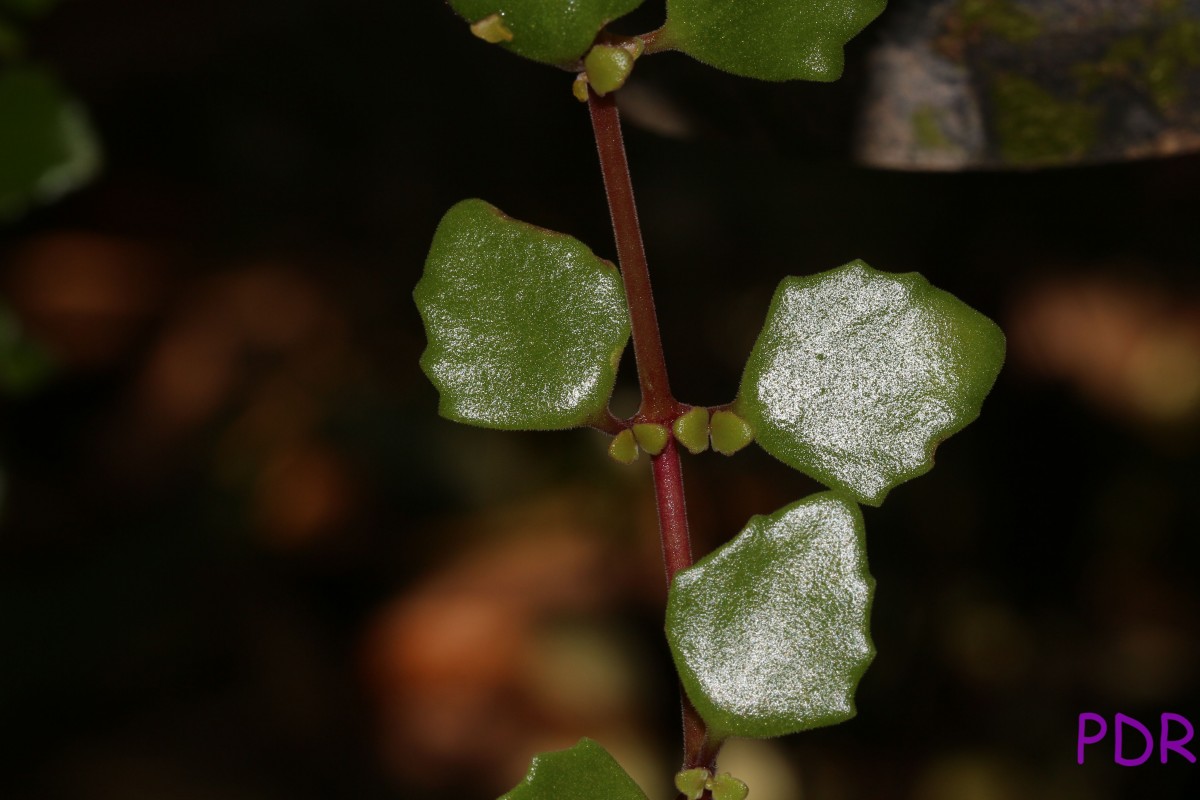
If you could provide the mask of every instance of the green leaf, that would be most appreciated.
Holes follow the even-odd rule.
[[[512,40],[499,43],[505,49],[539,62],[566,67],[574,66],[589,49],[601,28],[610,21],[629,13],[641,5],[644,0],[534,0],[449,0],[452,8],[471,23],[499,13],[505,28],[512,32]]]
[[[667,20],[659,44],[678,49],[707,64],[732,74],[773,81],[795,80],[832,81],[840,77],[843,67],[843,46],[883,11],[887,0],[667,0]]]
[[[536,755],[524,780],[513,789],[498,800],[646,800],[646,795],[603,747],[591,739],[584,738],[572,749]]]
[[[430,341],[420,364],[441,394],[440,413],[451,420],[499,429],[560,429],[581,426],[604,411],[614,384],[618,362],[631,331],[621,278],[613,265],[595,256],[587,247],[574,238],[513,220],[483,200],[466,200],[449,210],[439,225],[422,276],[413,293]]]
[[[670,591],[665,629],[685,691],[715,736],[772,737],[844,721],[854,715],[853,691],[874,655],[868,625],[874,582],[867,570],[863,522],[858,506],[833,493],[822,493],[792,504],[769,516],[754,516],[737,537],[692,567],[677,574]]]
[[[734,408],[753,428],[756,440],[768,453],[832,487],[844,489],[866,504],[879,505],[892,488],[931,469],[936,445],[974,420],[1004,361],[1005,336],[993,322],[914,273],[889,275],[858,261],[812,277],[784,279],[774,295],[765,325],[748,360]]]
[[[0,219],[17,216],[32,204],[49,202],[89,181],[99,169],[99,151],[85,114],[49,74],[39,69],[24,67],[0,72],[0,160]]]

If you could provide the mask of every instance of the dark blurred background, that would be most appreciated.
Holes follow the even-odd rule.
[[[596,737],[660,800],[679,757],[674,677],[661,634],[662,583],[647,462],[623,469],[607,460],[599,433],[502,433],[456,426],[436,416],[436,394],[417,368],[424,335],[410,295],[438,218],[458,199],[481,196],[516,217],[575,235],[609,258],[614,251],[586,112],[570,95],[571,74],[523,61],[480,43],[442,3],[365,0],[66,0],[31,29],[31,57],[50,66],[86,107],[103,145],[105,169],[91,185],[0,228],[0,294],[11,311],[8,336],[43,354],[46,367],[9,382],[0,401],[0,795],[9,800],[495,798],[521,779],[532,753]],[[729,401],[776,282],[862,258],[881,270],[917,271],[999,321],[1009,335],[1009,361],[979,421],[940,448],[937,468],[866,511],[872,571],[879,582],[872,627],[879,654],[861,686],[855,721],[783,740],[730,745],[724,765],[750,783],[754,800],[1102,800],[1195,797],[1200,765],[1114,766],[1108,742],[1075,764],[1077,715],[1130,713],[1155,730],[1162,711],[1200,721],[1197,484],[1200,478],[1200,156],[1089,162],[1063,169],[909,172],[857,167],[853,157],[880,29],[850,46],[846,80],[832,85],[762,84],[726,76],[675,54],[646,59],[623,94],[630,154],[676,395],[698,405]],[[705,552],[734,534],[751,514],[769,512],[819,487],[752,448],[730,460],[710,453],[684,460],[696,548]],[[616,406],[632,412],[637,394],[626,362]],[[651,2],[626,27],[645,31],[662,19]]]

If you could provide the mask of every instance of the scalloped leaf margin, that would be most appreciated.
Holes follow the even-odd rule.
[[[861,502],[878,506],[892,488],[931,469],[936,445],[976,419],[1004,361],[1005,337],[996,323],[914,273],[886,274],[858,261],[815,276],[784,278],[773,297],[764,327],[747,363],[734,408],[752,427],[757,441],[769,454],[831,487],[845,490]]]
[[[668,0],[666,24],[661,35],[661,43],[681,51],[706,64],[736,75],[772,81],[803,80],[827,82],[837,80],[843,72],[843,46],[884,10],[887,0]]]
[[[874,582],[868,571],[863,521],[858,505],[830,491],[807,498],[767,516],[754,516],[734,539],[676,576],[669,594],[666,626],[667,638],[686,693],[715,736],[773,737],[840,722],[854,716],[854,691],[875,653],[868,630]]]

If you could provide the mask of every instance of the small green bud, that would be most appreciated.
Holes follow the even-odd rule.
[[[590,84],[594,91],[601,96],[621,88],[631,73],[635,60],[634,56],[627,48],[607,45],[596,45],[586,56],[584,62]]]
[[[724,455],[732,455],[746,446],[754,440],[754,434],[747,422],[737,415],[729,411],[718,411],[711,416],[711,438],[713,448]]]
[[[745,800],[748,794],[748,788],[745,783],[727,773],[722,773],[706,781],[705,787],[711,791],[713,800]]]
[[[711,773],[705,768],[694,768],[681,771],[675,775],[675,788],[689,800],[699,800],[707,787],[708,781],[711,777]]]
[[[625,429],[615,436],[611,442],[608,449],[609,456],[620,463],[629,465],[637,460],[639,452],[638,447],[633,431],[629,429]]]
[[[632,429],[635,438],[640,447],[651,455],[658,455],[666,445],[669,434],[664,425],[643,423],[634,425]]]
[[[635,60],[643,54],[645,49],[645,43],[641,38],[631,37],[620,42],[619,46],[627,50],[632,55]]]
[[[512,41],[514,37],[512,32],[504,23],[502,16],[498,12],[472,23],[470,29],[475,36],[489,43],[494,44]]]
[[[588,79],[586,73],[579,73],[576,77],[573,83],[572,90],[574,97],[582,103],[587,103],[589,90],[588,87]]]
[[[707,409],[700,407],[695,407],[676,419],[672,427],[675,438],[693,455],[699,454],[708,448],[709,440],[709,417]]]

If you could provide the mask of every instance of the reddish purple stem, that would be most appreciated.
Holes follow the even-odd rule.
[[[589,106],[630,314],[634,349],[642,400],[637,420],[670,426],[683,410],[670,389],[642,237],[617,108],[612,93],[601,98],[589,90]],[[673,438],[668,438],[666,446],[652,461],[659,524],[666,577],[669,587],[677,572],[692,565],[693,561],[679,451]],[[709,742],[706,726],[682,690],[684,769],[703,767],[714,769],[718,744]]]

